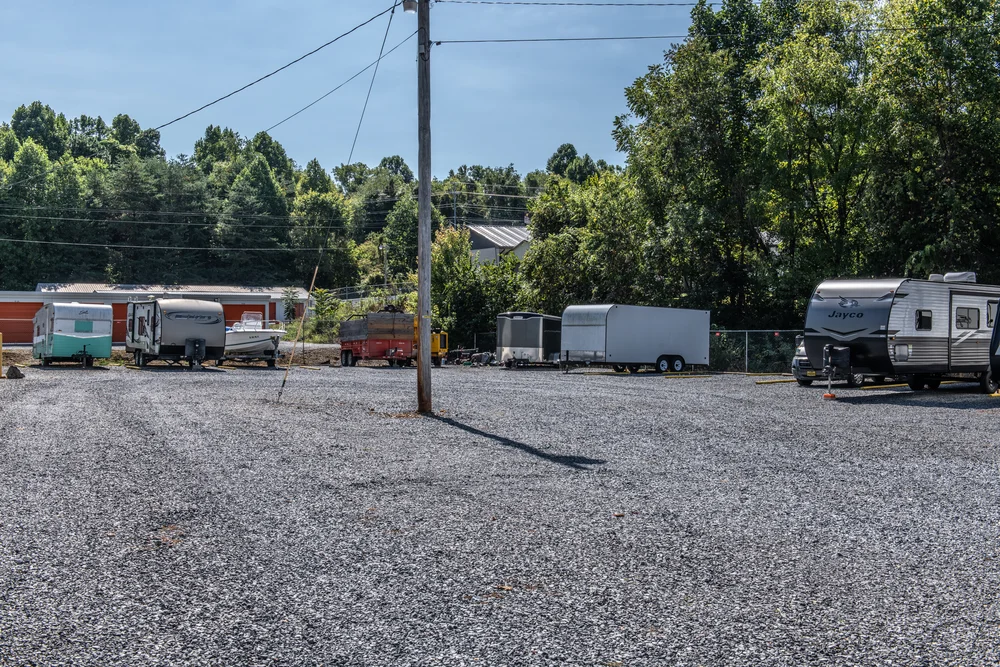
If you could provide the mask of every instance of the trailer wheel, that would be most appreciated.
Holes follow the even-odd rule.
[[[658,372],[663,373],[669,372],[672,368],[673,363],[673,359],[664,355],[658,358],[656,362],[656,368]]]
[[[352,364],[352,353],[349,351],[343,351],[341,355],[341,367],[350,367]]]
[[[980,385],[984,393],[990,394],[994,394],[1000,389],[1000,385],[994,377],[992,373],[992,369],[990,367],[987,371],[980,375]]]
[[[632,374],[636,374],[638,373],[640,369],[640,365],[638,364],[629,364],[628,367],[628,371]]]
[[[613,371],[618,373],[622,373],[626,371],[626,366],[622,364],[613,364],[612,367]]]
[[[847,378],[847,385],[850,387],[858,387],[862,385],[864,381],[864,375],[859,373],[850,373]]]
[[[940,386],[941,382],[941,378],[929,378],[926,382],[926,388],[929,390],[937,390]]]
[[[42,360],[42,366],[47,368],[50,364],[50,359],[43,357]]]
[[[442,358],[440,357],[432,357],[432,362],[435,367],[441,367],[442,365]]]
[[[813,384],[813,380],[807,379],[797,379],[796,381],[800,386],[807,387],[811,386]]]
[[[273,369],[276,365],[276,360],[273,358],[268,358],[266,361],[268,367]]]
[[[920,391],[924,389],[925,385],[925,381],[922,377],[918,376],[911,376],[907,381],[909,388],[913,391]]]
[[[671,364],[671,370],[674,372],[680,372],[684,370],[685,366],[685,360],[681,357],[673,357]]]

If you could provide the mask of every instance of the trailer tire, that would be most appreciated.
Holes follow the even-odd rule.
[[[276,360],[273,358],[269,358],[266,360],[267,366],[268,367],[273,369],[276,365]]]
[[[50,359],[43,357],[42,360],[42,366],[47,368],[50,364]]]
[[[682,372],[685,367],[685,360],[681,357],[673,357],[670,363],[671,365],[671,370],[674,372]]]
[[[628,368],[629,373],[633,374],[637,374],[639,372],[640,368],[640,364],[630,364],[629,363]]]
[[[352,353],[349,351],[344,351],[341,355],[341,367],[350,367],[352,364]]]
[[[934,377],[936,378],[929,378],[926,382],[926,388],[929,390],[937,390],[940,386],[941,382],[940,378]]]
[[[924,389],[925,385],[925,381],[922,377],[918,376],[911,376],[907,381],[909,388],[913,391],[920,391]]]
[[[813,384],[813,380],[807,379],[797,379],[796,381],[800,386],[807,387],[811,386]]]
[[[1000,385],[994,377],[992,373],[992,369],[990,367],[987,371],[980,375],[980,385],[984,393],[993,394],[1000,390]]]
[[[673,364],[673,358],[663,355],[658,358],[656,362],[656,370],[661,373],[666,373],[672,370]]]
[[[440,357],[433,357],[432,360],[434,366],[437,367],[441,367],[442,365],[442,358]]]
[[[617,373],[622,373],[626,371],[626,366],[622,364],[616,364],[612,365],[612,370]]]
[[[864,375],[859,373],[850,373],[847,378],[847,386],[852,387],[860,387],[864,382]]]

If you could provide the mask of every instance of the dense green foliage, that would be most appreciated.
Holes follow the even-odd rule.
[[[688,37],[625,91],[629,113],[615,120],[613,136],[628,162],[624,170],[579,154],[572,144],[560,145],[542,170],[521,175],[512,167],[461,166],[431,185],[436,233],[432,270],[435,322],[451,330],[453,345],[471,344],[473,336],[493,329],[497,312],[522,308],[557,313],[573,302],[608,302],[710,308],[716,324],[731,327],[799,327],[810,290],[823,278],[853,275],[921,275],[952,270],[976,270],[984,282],[999,283],[1000,145],[1000,7],[994,0],[726,0],[717,11],[702,3],[694,9]],[[373,167],[358,162],[326,170],[314,159],[301,169],[266,132],[247,140],[229,128],[209,126],[191,156],[165,160],[158,134],[121,114],[110,123],[84,116],[70,121],[38,102],[16,109],[9,124],[0,124],[0,240],[0,280],[2,289],[30,288],[38,281],[204,282],[307,285],[322,248],[318,287],[412,282],[416,255],[417,184],[411,169],[396,155]],[[533,240],[527,255],[484,266],[473,260],[466,224],[522,224],[529,217]],[[333,322],[338,308],[325,303],[323,320]]]

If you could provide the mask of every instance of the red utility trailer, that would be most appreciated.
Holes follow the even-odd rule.
[[[399,365],[409,365],[416,355],[414,318],[412,314],[403,313],[391,307],[378,312],[354,316],[342,322],[340,328],[341,366],[354,366],[360,360],[387,360],[390,366]]]

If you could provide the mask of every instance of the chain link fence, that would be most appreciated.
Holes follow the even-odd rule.
[[[710,370],[724,372],[765,373],[789,373],[796,346],[796,336],[802,335],[803,330],[711,330],[710,335]],[[496,351],[496,331],[475,333],[473,347],[478,351]]]
[[[754,373],[790,373],[792,359],[796,348],[796,337],[803,334],[803,330],[711,330],[710,335],[710,369],[716,371]]]

